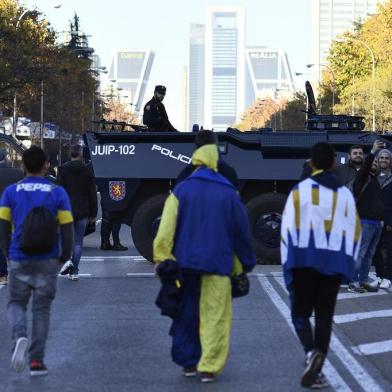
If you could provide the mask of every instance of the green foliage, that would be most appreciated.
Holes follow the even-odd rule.
[[[71,48],[57,44],[55,32],[51,28],[49,22],[43,18],[39,12],[29,10],[23,15],[26,9],[19,6],[16,0],[0,0],[0,107],[6,115],[10,115],[13,109],[12,98],[16,91],[18,107],[18,115],[28,117],[35,121],[40,121],[41,82],[43,84],[44,100],[44,121],[57,123],[63,130],[80,133],[90,126],[92,102],[95,95],[97,81],[91,71],[91,62],[88,58],[80,57],[77,52]]]
[[[349,113],[366,116],[367,129],[371,129],[373,96],[375,102],[376,124],[376,130],[392,129],[392,44],[392,0],[383,3],[378,5],[378,12],[363,22],[356,25],[354,32],[347,32],[342,35],[343,42],[333,42],[327,59],[329,66],[333,69],[336,89],[337,103],[334,109],[335,113]],[[371,53],[373,53],[375,61],[375,81],[373,84],[373,66]],[[323,73],[324,79],[327,74]]]

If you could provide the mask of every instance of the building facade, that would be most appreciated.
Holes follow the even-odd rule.
[[[256,98],[270,98],[275,99],[279,98],[283,95],[292,95],[295,91],[292,75],[286,53],[280,49],[273,49],[265,47],[248,47],[246,51],[246,105],[247,107],[253,103]]]
[[[115,83],[116,88],[121,89],[121,96],[125,98],[124,100],[133,106],[133,110],[138,113],[141,109],[146,88],[149,78],[154,58],[154,52],[150,50],[137,50],[127,49],[125,50],[115,50],[113,54],[112,60],[109,72],[109,79]]]
[[[188,88],[188,125],[187,129],[192,130],[193,123],[194,124],[204,125],[204,108],[205,64],[205,24],[191,24],[190,30],[189,53]]]
[[[205,80],[204,89],[204,128],[222,131],[239,121],[245,105],[245,8],[240,6],[217,8],[208,8],[206,12],[205,41],[205,61],[204,76]]]
[[[353,30],[355,26],[355,22],[363,21],[370,14],[376,12],[376,4],[384,1],[376,0],[312,0],[313,7],[312,24],[313,52],[312,61],[314,65],[313,70],[312,77],[314,81],[319,81],[323,65],[326,60],[331,42],[339,35],[349,30]]]

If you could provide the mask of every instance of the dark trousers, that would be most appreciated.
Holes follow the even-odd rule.
[[[376,271],[377,276],[381,278],[386,279],[392,280],[392,231],[386,231],[384,227],[384,229],[374,258],[374,263]]]
[[[314,349],[318,349],[325,355],[327,354],[331,335],[333,317],[337,296],[342,279],[342,275],[324,275],[311,268],[295,268],[293,272],[292,308],[291,312],[293,325],[306,353]],[[314,337],[312,327],[309,320],[314,310],[315,322]]]
[[[7,276],[8,272],[7,271],[7,262],[5,257],[1,250],[0,251],[0,277]]]
[[[199,313],[200,291],[200,275],[188,274],[184,274],[182,286],[183,290],[180,308],[173,322],[170,332],[172,339],[172,351],[171,349],[172,360],[177,364],[183,367],[196,367],[201,357],[201,346],[199,332]]]
[[[102,212],[101,235],[101,240],[108,242],[110,239],[110,235],[112,235],[114,243],[120,243],[120,239],[119,235],[121,227],[121,218],[114,217],[104,208],[101,203]]]

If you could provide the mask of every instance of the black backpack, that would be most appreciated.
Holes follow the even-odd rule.
[[[25,254],[32,255],[36,255],[49,253],[55,245],[57,240],[57,222],[53,213],[43,205],[33,207],[26,217],[23,223],[20,241],[20,248]],[[42,204],[46,202],[52,191],[50,191]]]

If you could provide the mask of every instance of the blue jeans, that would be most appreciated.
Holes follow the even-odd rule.
[[[374,224],[365,222],[361,222],[362,224],[362,236],[360,248],[355,270],[355,277],[353,281],[363,284],[368,282],[368,277],[372,262],[373,257],[382,232],[382,227],[381,222]]]
[[[8,272],[7,271],[7,262],[5,257],[1,250],[0,251],[0,277],[7,276]]]
[[[88,219],[86,218],[82,218],[84,219],[79,219],[74,221],[74,245],[73,252],[71,260],[74,267],[74,272],[76,275],[79,271],[79,268],[78,268],[82,253],[84,234],[87,224]]]
[[[21,337],[27,337],[27,321],[26,314],[30,297],[32,297],[32,303],[31,308],[33,316],[32,321],[32,333],[29,351],[30,360],[43,360],[49,329],[50,315],[51,305],[56,293],[57,285],[57,276],[60,269],[60,265],[57,259],[49,260],[34,260],[33,262],[25,261],[22,262],[10,261],[9,266],[8,303],[7,315],[12,331],[12,337],[14,341]]]

